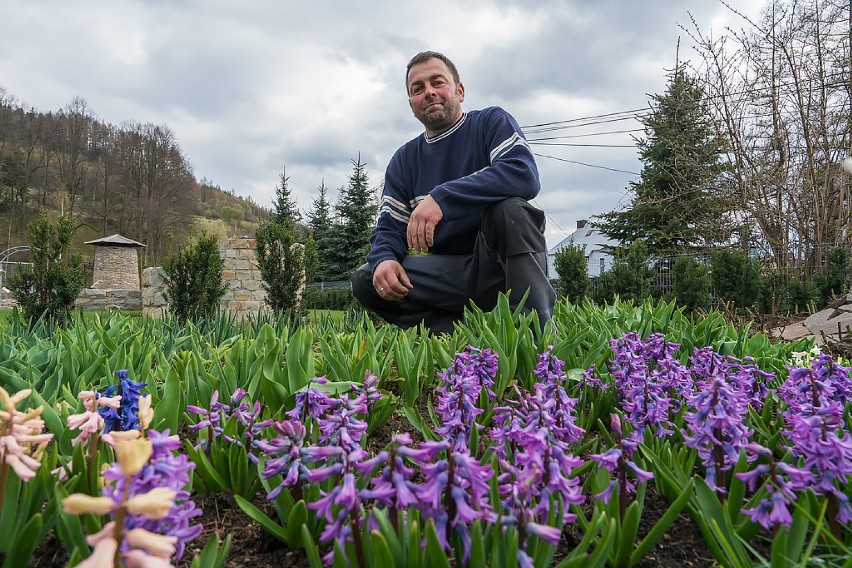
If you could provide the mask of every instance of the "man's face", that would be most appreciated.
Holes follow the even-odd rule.
[[[425,62],[412,66],[408,74],[408,84],[409,104],[416,118],[425,126],[427,135],[434,136],[448,130],[458,119],[462,115],[461,104],[464,99],[464,87],[462,83],[456,84],[448,67],[439,59],[433,58]]]

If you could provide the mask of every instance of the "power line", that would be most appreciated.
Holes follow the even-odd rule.
[[[541,142],[532,141],[528,141],[529,145],[544,146],[551,146],[574,147],[589,147],[612,148],[636,148],[635,144],[624,145],[608,144],[596,144],[574,143]]]
[[[520,126],[525,133],[535,134],[570,128],[574,128],[641,118],[649,115],[657,110],[653,108],[643,108],[620,111],[556,121]],[[730,91],[723,94],[706,95],[701,98],[701,102],[708,102],[717,99],[741,95],[753,95],[758,94],[764,89],[755,87],[736,91]],[[844,87],[849,85],[844,72],[825,74],[826,79],[842,78],[841,81],[820,85],[821,88]],[[795,82],[785,82],[771,87],[773,88],[796,87]],[[764,115],[755,115],[751,118],[763,116],[771,116],[771,113]],[[762,96],[771,96],[771,91]]]
[[[647,109],[635,109],[631,110],[614,112],[597,115],[593,115],[585,117],[581,117],[559,121],[536,124],[521,127],[523,129],[532,129],[542,127],[546,127],[558,124],[564,124],[588,120],[600,118],[607,118],[622,114],[633,113],[639,112]]]
[[[578,161],[561,158],[554,156],[546,155],[533,152],[533,155],[538,157],[552,159],[559,161],[580,165],[588,167],[606,170],[620,173],[624,173],[634,175],[642,175],[637,172],[628,171],[604,166],[586,163]]]
[[[528,138],[527,142],[538,142],[550,140],[567,139],[579,138],[617,134],[625,134],[637,132],[644,132],[645,128],[639,128],[635,129],[630,129],[589,133],[569,135],[538,138]]]
[[[551,216],[546,212],[544,208],[537,203],[535,199],[531,200],[545,215],[556,227],[560,231],[566,236],[570,236],[570,234]]]

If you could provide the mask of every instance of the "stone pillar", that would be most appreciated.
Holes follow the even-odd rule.
[[[165,296],[166,285],[164,279],[164,273],[162,267],[151,267],[143,269],[141,278],[142,294],[142,313],[143,317],[161,318],[164,310],[168,309],[168,303]]]
[[[224,262],[223,273],[223,281],[228,284],[228,289],[221,301],[221,308],[234,314],[239,318],[256,315],[271,310],[266,302],[267,296],[262,284],[262,279],[256,256],[256,239],[243,237],[223,240],[219,244],[219,250]]]
[[[140,290],[140,284],[138,258],[138,251],[137,247],[101,245],[96,247],[94,259],[93,282],[92,288],[100,289]]]

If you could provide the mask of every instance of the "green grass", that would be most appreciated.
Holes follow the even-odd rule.
[[[343,321],[345,316],[346,311],[338,310],[316,309],[309,309],[307,312],[308,318],[315,323],[329,320],[337,322]]]
[[[344,320],[346,312],[340,310],[311,309],[306,312],[311,322],[318,323],[326,321],[341,322]],[[14,313],[14,308],[2,308],[0,311],[0,330],[7,328],[10,323]],[[110,312],[99,310],[92,311],[83,311],[82,313],[85,318],[93,318],[99,315],[104,316]],[[141,311],[123,311],[122,313],[130,317],[141,317]]]
[[[13,314],[14,310],[11,308],[4,308],[0,310],[0,330],[4,329],[8,326]]]

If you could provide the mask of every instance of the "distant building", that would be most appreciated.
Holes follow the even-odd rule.
[[[553,279],[558,277],[555,268],[555,258],[557,252],[568,246],[582,247],[588,263],[588,276],[596,277],[612,268],[614,261],[612,255],[606,252],[608,247],[616,247],[619,243],[605,236],[597,229],[589,225],[587,220],[578,220],[576,230],[548,251],[548,275]]]
[[[92,289],[120,290],[141,290],[140,285],[138,249],[146,247],[146,245],[117,234],[86,242],[96,247],[94,258],[94,268]]]

